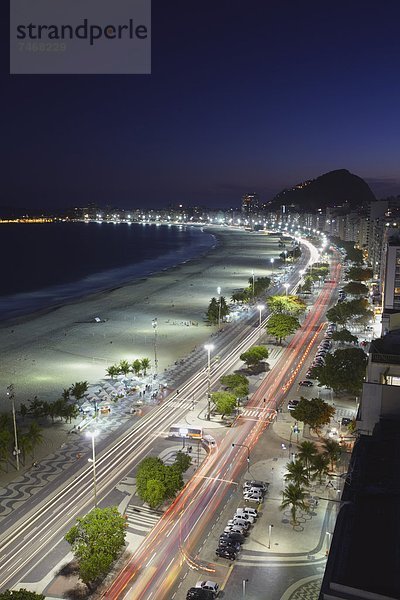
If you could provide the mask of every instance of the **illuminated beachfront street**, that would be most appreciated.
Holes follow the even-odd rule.
[[[217,513],[226,501],[243,473],[246,462],[245,447],[252,449],[275,414],[315,344],[321,331],[324,313],[330,302],[334,287],[327,284],[321,291],[303,326],[280,356],[276,365],[263,381],[247,407],[260,410],[257,420],[239,418],[197,471],[184,490],[154,528],[111,587],[105,592],[106,596],[116,598],[127,593],[133,598],[170,598],[183,567],[200,560],[202,567],[223,576],[226,569],[198,556],[198,548]],[[48,564],[49,547],[59,545],[61,536],[77,513],[85,513],[93,504],[92,467],[83,465],[80,471],[66,481],[60,490],[59,481],[47,488],[42,501],[42,509],[37,513],[38,497],[24,507],[24,511],[16,511],[13,526],[8,537],[3,535],[1,550],[3,585],[18,581],[30,582],[29,572],[35,564]],[[105,498],[115,487],[149,451],[155,443],[158,435],[164,435],[172,424],[183,421],[193,400],[200,406],[205,397],[208,384],[207,365],[180,387],[178,398],[174,392],[157,408],[141,419],[135,427],[106,450],[99,452],[96,462],[98,499]],[[224,347],[218,349],[220,360],[212,365],[210,373],[212,386],[224,374],[235,366],[239,354],[259,339],[259,327],[247,326],[238,331],[233,329],[230,341],[225,340]],[[308,262],[306,245],[304,255],[287,281],[291,287],[298,284],[297,270],[303,269]],[[314,260],[315,249],[308,244]],[[253,320],[258,324],[259,316],[258,311]],[[339,271],[333,275],[338,279]]]

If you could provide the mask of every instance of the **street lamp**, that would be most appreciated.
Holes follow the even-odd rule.
[[[96,465],[95,442],[95,438],[97,434],[97,433],[96,429],[95,431],[87,431],[86,433],[87,437],[90,437],[92,442],[92,459],[88,459],[91,463],[92,461],[93,469],[93,483],[94,501],[94,505],[96,509],[97,507],[97,490],[96,469]]]
[[[243,600],[245,600],[246,596],[246,583],[250,580],[246,579],[243,579],[242,582],[242,594]]]
[[[252,271],[252,294],[253,300],[254,302],[255,292],[255,276],[253,268]]]
[[[219,297],[218,306],[218,328],[220,328],[221,316],[221,288],[219,285],[217,288],[217,292]]]
[[[18,446],[18,439],[16,423],[15,402],[14,389],[14,385],[10,384],[7,388],[7,395],[12,403],[13,429],[14,427],[14,444],[15,442],[13,454],[15,455],[16,459],[16,466],[18,472],[20,467],[19,458],[20,450]]]
[[[286,297],[288,294],[289,283],[284,283],[283,285],[285,289],[286,293]]]
[[[158,324],[157,322],[157,318],[152,319],[152,325],[154,332],[154,362],[155,368],[154,366],[155,372],[155,376],[157,379],[158,373],[158,368],[157,347],[157,328]]]
[[[250,450],[249,446],[242,444],[236,443],[232,443],[232,447],[239,446],[239,447],[243,447],[247,449],[247,470],[249,470],[250,458]]]
[[[259,337],[258,335],[259,339],[261,335],[261,330],[262,316],[262,312],[265,308],[265,305],[261,304],[259,304],[258,303],[257,308],[259,311]]]
[[[271,540],[273,524],[269,524],[268,529],[268,549],[270,549],[271,545]]]
[[[207,409],[207,420],[210,420],[211,416],[211,381],[210,372],[211,362],[210,360],[211,352],[214,348],[214,344],[206,344],[204,347],[208,354],[207,369],[207,398],[208,402]]]

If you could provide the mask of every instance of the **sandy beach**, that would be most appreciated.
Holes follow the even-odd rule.
[[[10,383],[14,384],[17,404],[37,395],[40,399],[48,401],[58,398],[63,389],[78,381],[87,380],[91,385],[104,378],[106,367],[123,359],[131,360],[146,357],[154,359],[152,319],[156,317],[158,324],[158,349],[159,373],[206,340],[214,330],[204,322],[205,311],[212,296],[217,296],[217,286],[221,287],[221,293],[229,301],[233,290],[246,286],[254,268],[255,277],[271,274],[270,258],[274,258],[276,270],[279,257],[278,236],[271,237],[264,233],[222,228],[209,229],[218,238],[219,244],[204,256],[123,287],[89,297],[77,302],[13,323],[3,323],[0,328],[0,349],[1,365],[0,384],[2,389],[0,411],[9,410],[5,392]],[[95,323],[94,317],[99,317],[105,322]]]

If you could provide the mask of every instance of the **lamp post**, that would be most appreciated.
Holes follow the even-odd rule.
[[[273,524],[269,524],[268,529],[268,549],[270,549],[271,545],[271,540]]]
[[[207,402],[208,400],[207,409],[207,420],[210,420],[211,414],[211,379],[210,374],[211,362],[210,358],[211,354],[211,352],[214,348],[214,344],[206,344],[204,347],[207,352],[208,359],[207,362]]]
[[[97,431],[87,431],[87,436],[91,438],[92,444],[92,459],[89,459],[89,462],[92,462],[93,468],[93,483],[94,501],[94,505],[96,509],[97,507],[97,489],[96,468],[96,464],[95,441],[95,436],[97,435]]]
[[[246,583],[250,580],[246,579],[243,579],[242,582],[242,596],[243,600],[245,600],[246,596]]]
[[[154,364],[155,376],[157,379],[158,373],[158,367],[157,346],[157,327],[158,325],[157,318],[152,319],[152,325],[154,332]]]
[[[253,300],[254,302],[255,292],[255,276],[253,268],[252,271],[252,294]]]
[[[259,334],[258,336],[260,339],[261,333],[262,313],[262,312],[265,308],[265,305],[261,304],[259,304],[258,303],[257,308],[259,311]]]
[[[19,458],[20,450],[18,444],[18,438],[16,422],[15,401],[14,389],[14,385],[10,384],[7,388],[7,395],[11,401],[12,405],[13,426],[14,430],[14,449],[13,453],[16,458],[16,466],[18,472],[20,467]]]
[[[221,315],[221,288],[219,285],[217,288],[217,292],[219,297],[218,304],[218,329],[220,329]]]
[[[289,283],[284,283],[283,285],[285,289],[286,295],[287,297],[288,293]]]
[[[247,449],[247,470],[249,470],[250,458],[250,450],[249,446],[242,444],[236,443],[232,443],[232,447],[239,446],[239,447],[243,447]]]

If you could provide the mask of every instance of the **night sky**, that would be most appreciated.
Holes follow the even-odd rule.
[[[165,206],[169,203],[199,204],[214,207],[238,206],[242,193],[256,190],[265,201],[283,188],[338,168],[345,168],[366,179],[378,197],[400,192],[400,2],[394,1],[377,2],[284,0],[152,0],[152,76],[8,76],[8,12],[3,1],[1,9],[1,100],[2,104],[1,155],[2,172],[0,206],[60,207],[93,203],[123,206]]]

